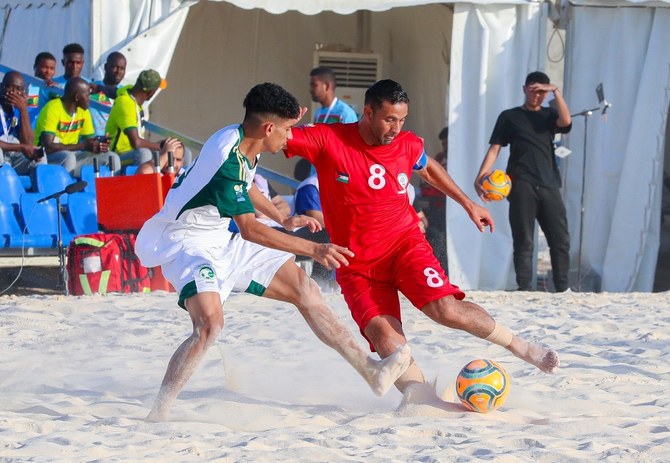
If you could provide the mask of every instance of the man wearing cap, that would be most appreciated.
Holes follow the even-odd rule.
[[[110,149],[118,153],[123,165],[140,165],[152,159],[152,152],[161,150],[161,142],[153,142],[146,139],[143,125],[144,117],[142,105],[153,97],[159,88],[166,88],[166,83],[156,70],[143,70],[132,87],[120,89],[114,102],[106,125],[105,132],[110,138]]]
[[[513,240],[513,257],[518,289],[524,291],[532,290],[533,255],[536,218],[543,231],[550,249],[554,287],[558,293],[568,290],[569,252],[569,236],[566,210],[560,193],[561,178],[554,150],[553,140],[556,133],[568,133],[571,128],[571,118],[569,109],[558,87],[552,83],[545,73],[537,71],[527,75],[524,87],[525,100],[522,106],[503,111],[499,116],[490,139],[490,145],[475,181],[475,189],[483,201],[487,201],[480,181],[490,173],[502,147],[510,144],[510,154],[506,171],[512,180],[513,187],[509,196],[509,218]],[[553,93],[555,107],[541,107],[549,91]]]

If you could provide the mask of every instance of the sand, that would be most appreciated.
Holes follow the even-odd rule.
[[[403,397],[395,390],[378,398],[347,363],[318,341],[292,306],[246,295],[233,296],[224,307],[226,324],[219,339],[174,404],[169,420],[158,424],[145,420],[172,352],[192,331],[188,315],[176,306],[174,293],[73,297],[42,295],[0,297],[0,461],[125,462],[446,462],[492,461],[499,462],[670,462],[670,298],[668,293],[569,293],[470,292],[468,296],[517,333],[558,350],[562,365],[555,375],[545,375],[502,349],[463,333],[438,326],[403,301],[405,329],[417,360],[447,403],[399,405]],[[473,358],[490,358],[504,365],[512,379],[511,394],[502,408],[486,415],[464,411],[455,398],[454,383],[459,369]],[[351,329],[356,330],[340,294],[327,294],[326,298]]]

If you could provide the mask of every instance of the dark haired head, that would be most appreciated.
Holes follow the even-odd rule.
[[[439,133],[438,138],[440,140],[444,140],[448,139],[449,133],[449,129],[448,127],[444,127]]]
[[[280,86],[272,83],[263,83],[255,86],[249,91],[244,100],[243,105],[246,110],[244,120],[247,121],[253,117],[260,118],[273,116],[282,119],[292,119],[297,118],[300,114],[300,107],[296,98]]]
[[[309,75],[318,77],[321,82],[328,83],[332,83],[334,89],[336,82],[336,77],[334,71],[330,68],[320,66],[322,67],[317,67],[311,70]]]
[[[41,52],[36,55],[33,68],[37,68],[42,60],[51,60],[56,61],[56,59],[52,53],[48,52]]]
[[[113,63],[118,59],[126,60],[125,56],[121,53],[117,51],[113,51],[115,52],[112,52],[107,56],[106,63],[109,64]]]
[[[71,54],[73,53],[84,54],[84,50],[82,46],[80,44],[76,43],[70,43],[65,46],[62,51],[63,55]]]
[[[381,107],[384,102],[388,102],[393,105],[402,103],[409,104],[409,98],[407,94],[400,84],[390,79],[386,79],[378,81],[369,87],[365,93],[365,97],[364,104],[370,106],[374,109]]]
[[[548,76],[544,73],[540,71],[536,71],[528,74],[525,81],[525,85],[529,85],[533,83],[545,84],[549,84],[550,80]]]

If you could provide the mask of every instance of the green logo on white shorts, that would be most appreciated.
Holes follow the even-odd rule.
[[[206,280],[210,280],[214,278],[214,272],[212,268],[208,266],[203,266],[199,268],[198,272],[200,277]]]

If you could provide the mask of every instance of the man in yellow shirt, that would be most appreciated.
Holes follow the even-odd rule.
[[[47,154],[47,163],[63,165],[73,176],[78,176],[81,165],[89,165],[93,163],[93,159],[97,158],[100,165],[106,165],[116,173],[120,172],[120,162],[119,157],[116,153],[110,152],[108,142],[95,137],[95,133],[90,113],[88,109],[89,105],[91,89],[89,84],[84,79],[77,77],[72,77],[66,83],[63,97],[51,100],[41,110],[36,123],[35,136],[35,144],[43,147]]]
[[[119,91],[112,107],[107,123],[105,131],[110,138],[110,149],[118,153],[123,165],[141,165],[152,160],[154,152],[159,152],[165,140],[153,142],[145,138],[143,104],[154,96],[159,88],[165,88],[166,84],[157,71],[151,69],[142,71],[133,86],[129,88],[125,87]],[[190,152],[186,149],[184,159],[184,165],[190,164]]]

